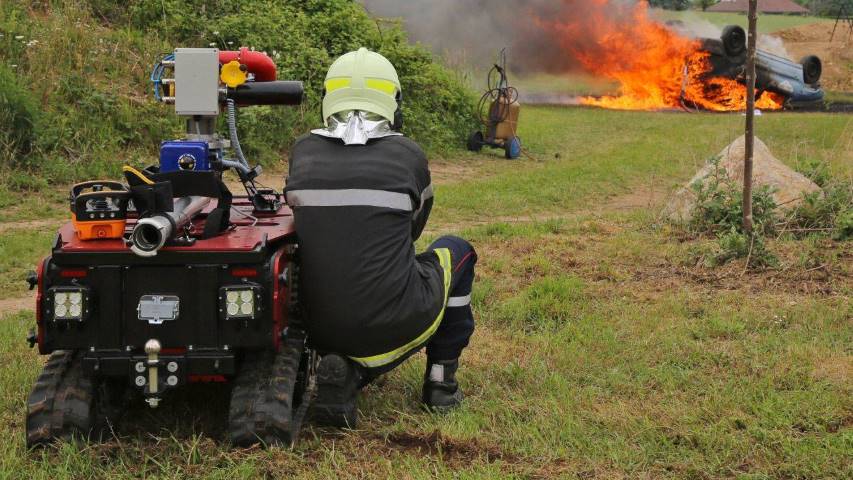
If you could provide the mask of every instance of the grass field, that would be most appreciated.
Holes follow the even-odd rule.
[[[652,16],[664,20],[681,20],[686,22],[697,21],[704,21],[709,22],[719,27],[732,24],[739,25],[746,28],[748,20],[746,14],[730,13],[704,12],[696,10],[678,11],[652,9]],[[831,22],[835,19],[809,16],[769,14],[759,14],[757,25],[759,33],[770,33],[802,25],[820,22]]]
[[[226,390],[201,387],[184,392],[157,411],[135,406],[109,443],[27,453],[24,446],[25,399],[43,361],[23,343],[34,314],[8,311],[0,319],[0,433],[0,478],[256,478],[260,477],[335,478],[849,478],[853,473],[853,376],[853,246],[817,237],[797,241],[783,237],[769,243],[782,262],[776,270],[750,271],[740,261],[712,270],[700,261],[714,239],[689,237],[658,218],[667,194],[741,132],[742,115],[637,113],[582,108],[524,108],[520,132],[530,156],[509,163],[494,151],[433,160],[437,204],[421,246],[442,233],[457,233],[469,238],[481,254],[474,297],[478,328],[459,375],[468,398],[463,409],[445,416],[426,414],[417,405],[424,359],[418,356],[367,389],[359,403],[363,420],[358,430],[338,432],[308,427],[295,450],[229,450],[223,439]],[[757,132],[779,159],[793,166],[812,158],[828,163],[833,175],[853,182],[853,116],[781,113],[757,117]],[[64,207],[60,193],[50,193],[39,203],[2,214],[6,220],[0,232],[0,303],[23,295],[21,274],[49,248]]]

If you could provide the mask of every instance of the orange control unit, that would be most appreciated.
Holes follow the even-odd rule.
[[[112,181],[90,181],[74,185],[71,190],[70,205],[72,216],[72,222],[76,233],[81,240],[115,239],[123,237],[127,218],[127,208],[130,197],[130,193],[125,185]]]

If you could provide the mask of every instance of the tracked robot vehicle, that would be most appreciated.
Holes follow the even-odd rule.
[[[248,165],[237,137],[237,107],[255,105],[298,105],[304,96],[301,82],[276,80],[276,65],[266,54],[247,50],[223,51],[212,48],[179,48],[156,64],[151,76],[155,96],[186,120],[186,137],[161,143],[159,165],[143,169],[125,166],[125,181],[89,181],[74,186],[70,194],[71,220],[61,227],[52,250],[27,280],[37,292],[36,325],[27,340],[49,358],[27,401],[26,440],[30,447],[73,438],[98,439],[127,406],[128,397],[156,408],[174,390],[195,382],[228,382],[232,384],[228,424],[229,438],[234,445],[291,444],[296,438],[314,391],[317,354],[307,345],[297,300],[298,254],[291,211],[281,203],[279,193],[255,185],[260,168]],[[232,195],[221,178],[228,169],[237,173],[246,195]],[[214,131],[219,114],[227,112],[228,136],[221,136]]]

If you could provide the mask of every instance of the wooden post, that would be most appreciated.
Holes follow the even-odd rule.
[[[751,235],[753,230],[752,205],[752,183],[754,140],[754,116],[755,94],[755,79],[756,75],[755,68],[756,43],[757,35],[756,29],[757,17],[757,0],[749,0],[747,43],[746,79],[746,88],[747,92],[746,107],[745,143],[744,158],[743,199],[743,226],[744,232]]]

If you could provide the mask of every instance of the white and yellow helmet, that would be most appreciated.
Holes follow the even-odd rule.
[[[325,124],[328,125],[328,119],[334,114],[347,111],[358,110],[373,113],[382,117],[394,124],[401,100],[401,86],[396,70],[389,60],[380,54],[370,51],[366,47],[347,53],[335,60],[329,69],[324,82],[324,95],[322,107],[322,116]]]

